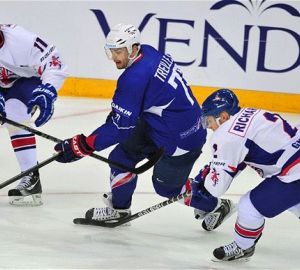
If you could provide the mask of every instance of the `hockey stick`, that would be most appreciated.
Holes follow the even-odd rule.
[[[161,148],[156,151],[156,152],[148,161],[139,167],[135,168],[130,168],[124,165],[108,159],[104,157],[98,155],[94,153],[93,152],[90,156],[94,158],[109,164],[114,167],[118,169],[127,171],[136,174],[140,174],[146,171],[156,164],[160,159],[165,151]],[[30,127],[14,121],[6,118],[0,115],[0,120],[9,124],[25,130],[44,138],[57,143],[61,143],[63,141],[62,140],[42,132]]]
[[[0,184],[0,189],[1,189],[12,183],[21,178],[42,167],[50,163],[56,159],[60,154],[60,153],[49,158],[42,162],[41,162],[27,170],[11,178]]]
[[[88,225],[100,226],[103,227],[114,228],[129,222],[145,215],[155,211],[161,208],[178,201],[182,199],[187,198],[192,193],[189,191],[187,191],[183,193],[171,198],[167,200],[152,206],[125,218],[120,220],[114,221],[108,222],[110,221],[101,221],[91,220],[83,218],[77,218],[73,219],[73,224]]]

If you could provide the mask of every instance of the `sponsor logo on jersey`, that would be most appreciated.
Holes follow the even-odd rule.
[[[212,161],[212,165],[217,166],[221,166],[221,167],[225,166],[226,163],[221,161]]]
[[[111,103],[112,108],[119,112],[120,114],[124,116],[129,117],[131,116],[132,112],[129,111],[114,103]]]
[[[244,137],[252,120],[254,117],[259,111],[259,110],[252,108],[244,108],[239,114],[233,123],[229,131],[229,133],[232,133],[239,136]]]
[[[201,120],[199,119],[197,119],[197,122],[189,129],[185,131],[180,133],[180,138],[183,139],[191,135],[192,134],[196,133],[201,127]]]
[[[213,183],[213,186],[216,186],[218,184],[219,180],[218,175],[219,177],[219,172],[218,174],[215,168],[213,168],[211,172],[211,176],[210,178]]]
[[[48,58],[50,54],[54,51],[55,47],[53,45],[46,54],[40,58],[40,62],[42,62],[47,58]]]

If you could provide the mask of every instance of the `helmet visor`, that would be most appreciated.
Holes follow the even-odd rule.
[[[109,47],[108,46],[104,46],[104,48],[106,55],[109,60],[112,60],[112,53]]]
[[[207,129],[209,124],[208,119],[208,117],[206,116],[201,116],[201,124],[203,128],[203,129]]]
[[[204,129],[212,128],[213,124],[217,123],[216,122],[216,118],[214,116],[208,115],[206,116],[201,116],[201,124]]]

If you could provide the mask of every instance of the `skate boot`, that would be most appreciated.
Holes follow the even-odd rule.
[[[119,221],[122,219],[127,217],[131,215],[131,213],[130,209],[115,209],[112,205],[112,200],[111,202],[112,197],[111,193],[107,193],[103,194],[103,200],[107,207],[97,208],[92,208],[87,211],[85,215],[85,218],[89,220],[102,221],[106,223]],[[122,226],[129,225],[130,225],[129,221]]]
[[[235,241],[232,243],[218,248],[213,251],[214,259],[211,260],[216,261],[225,261],[242,260],[246,261],[254,254],[255,250],[255,244],[251,247],[247,249],[244,250],[237,245]]]
[[[22,178],[20,182],[17,186],[17,187],[8,191],[9,201],[10,205],[25,206],[38,206],[43,204],[41,198],[42,188],[38,171],[35,171]]]
[[[207,231],[211,231],[215,229],[219,226],[235,212],[236,212],[236,207],[233,201],[226,199],[220,199],[219,205],[216,208],[213,212],[207,214],[204,219],[202,223],[202,225],[203,229]]]

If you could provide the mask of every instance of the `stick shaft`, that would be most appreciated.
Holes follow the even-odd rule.
[[[116,227],[129,222],[136,219],[141,217],[147,214],[149,214],[161,208],[178,201],[187,197],[191,195],[190,191],[187,191],[183,193],[171,198],[167,200],[152,206],[141,211],[136,213],[136,214],[129,216],[129,217],[119,221],[119,222],[110,224],[110,227]]]
[[[161,157],[163,154],[163,149],[158,149],[158,150],[154,156],[147,162],[139,167],[135,168],[130,168],[124,165],[93,153],[90,156],[94,158],[104,162],[118,169],[134,173],[135,174],[140,174],[151,168]],[[1,120],[9,124],[25,130],[44,138],[57,143],[61,143],[63,141],[55,137],[42,132],[30,127],[14,121],[6,118],[0,115],[0,120]]]

